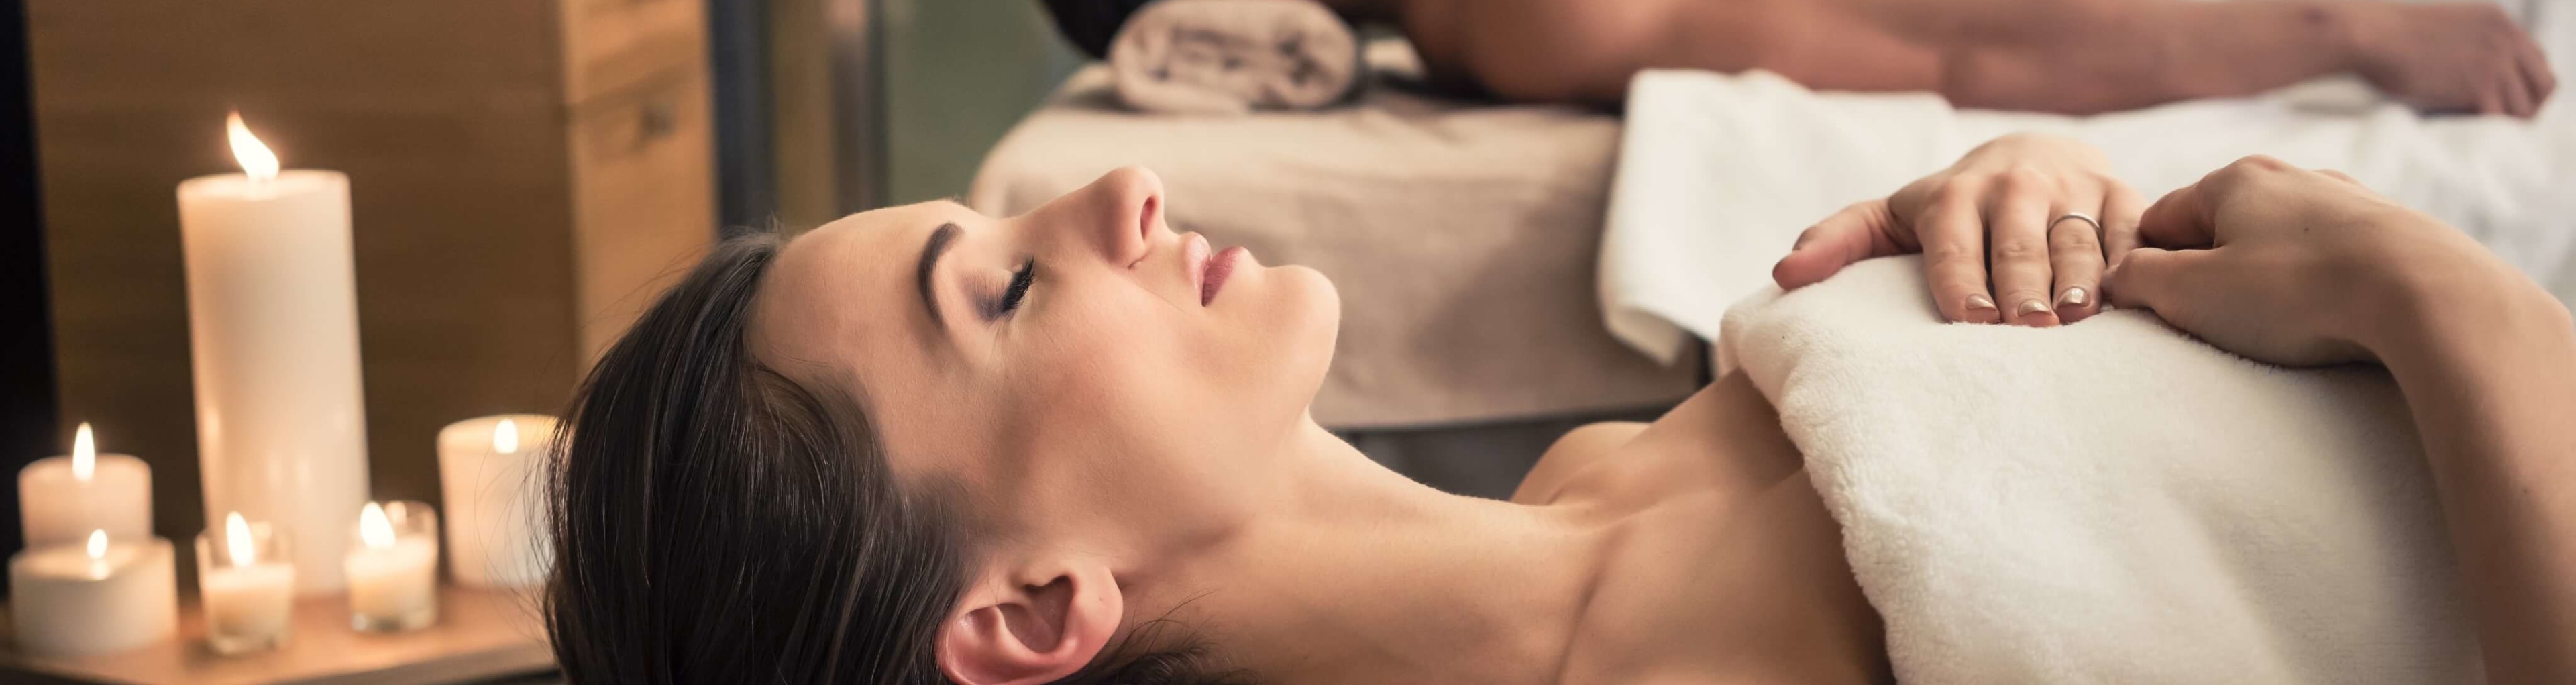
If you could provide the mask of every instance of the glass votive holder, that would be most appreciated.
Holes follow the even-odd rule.
[[[364,507],[353,530],[354,540],[344,562],[353,629],[372,632],[400,632],[431,626],[437,619],[436,571],[439,533],[436,513],[429,504],[413,501],[370,503]]]
[[[221,527],[207,530],[195,537],[196,564],[208,646],[217,654],[232,655],[285,647],[291,635],[295,579],[291,533],[264,522],[247,522],[237,511],[228,515]]]

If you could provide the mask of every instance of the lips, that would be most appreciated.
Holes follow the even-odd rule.
[[[1198,288],[1202,306],[1209,305],[1234,270],[1237,260],[1249,253],[1246,249],[1238,246],[1214,251],[1204,236],[1197,233],[1188,233],[1183,238],[1182,254],[1189,277]]]
[[[1235,265],[1248,251],[1240,246],[1233,246],[1217,252],[1209,257],[1202,269],[1203,276],[1200,287],[1200,297],[1203,307],[1211,303],[1230,275]]]

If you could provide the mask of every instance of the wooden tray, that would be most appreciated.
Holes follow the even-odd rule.
[[[556,669],[532,595],[441,586],[439,623],[418,631],[388,635],[356,632],[350,628],[345,597],[332,596],[298,601],[290,643],[280,650],[229,657],[215,655],[203,644],[204,623],[194,596],[183,597],[177,639],[114,654],[74,658],[33,657],[17,651],[11,621],[0,620],[0,670],[0,682],[26,682],[171,684],[326,683],[412,684],[478,681],[544,675]]]

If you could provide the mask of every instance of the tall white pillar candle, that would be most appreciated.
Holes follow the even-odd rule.
[[[19,486],[24,537],[28,548],[84,543],[90,531],[105,530],[112,539],[141,540],[151,536],[150,468],[142,460],[123,454],[96,454],[90,426],[83,422],[77,430],[72,454],[38,459],[20,472]]]
[[[85,542],[30,548],[10,558],[11,614],[18,646],[29,653],[48,656],[83,656],[123,651],[174,636],[177,610],[174,554],[169,541],[160,538],[112,539],[104,530],[94,531]]]
[[[470,419],[450,424],[439,433],[438,446],[447,538],[446,557],[458,585],[487,588],[522,588],[542,584],[549,568],[550,542],[542,525],[545,469],[542,465],[557,425],[556,418],[532,413]]]
[[[347,177],[334,171],[277,170],[277,162],[235,118],[230,122],[235,151],[248,173],[205,176],[183,182],[178,188],[188,292],[199,443],[207,520],[216,521],[231,511],[279,525],[297,538],[295,564],[299,591],[308,594],[341,589],[347,524],[367,498],[368,482]]]

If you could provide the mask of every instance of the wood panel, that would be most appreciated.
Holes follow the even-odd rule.
[[[572,143],[579,302],[583,315],[580,334],[585,369],[651,302],[703,254],[714,234],[713,130],[704,71],[676,72],[627,92],[609,94],[575,108]]]
[[[629,91],[674,72],[705,69],[706,35],[703,0],[562,0],[564,60],[564,102],[582,102],[613,93]]]

